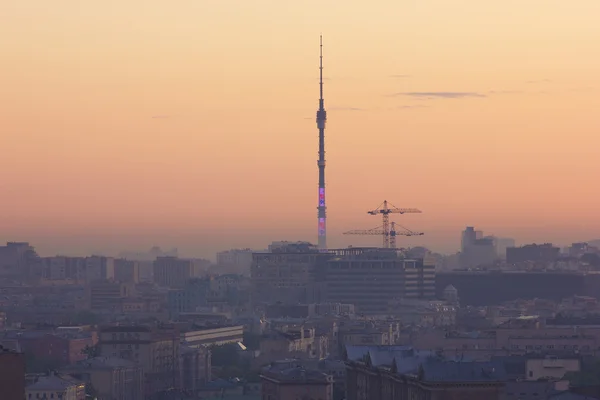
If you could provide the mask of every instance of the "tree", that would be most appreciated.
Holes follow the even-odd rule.
[[[86,346],[82,351],[81,353],[86,355],[88,359],[100,356],[100,346],[97,344],[92,346],[86,345]]]
[[[217,345],[210,347],[211,353],[211,361],[213,366],[222,367],[234,366],[239,364],[240,360],[240,356],[238,352],[239,346],[236,344],[229,343],[231,344]]]
[[[261,336],[250,332],[244,331],[243,338],[243,344],[250,350],[258,350],[260,347],[260,342]]]

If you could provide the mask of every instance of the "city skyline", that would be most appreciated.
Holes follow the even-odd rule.
[[[418,207],[424,214],[392,219],[426,236],[400,239],[400,246],[423,245],[445,253],[458,248],[460,230],[471,224],[498,236],[514,237],[518,242],[554,242],[561,245],[598,238],[600,193],[594,189],[596,134],[600,124],[594,115],[597,89],[593,84],[600,60],[589,48],[600,36],[594,19],[600,9],[597,2],[581,1],[576,8],[562,2],[533,0],[525,5],[515,1],[487,5],[465,0],[453,3],[434,0],[417,4],[382,2],[380,8],[348,1],[343,9],[318,2],[323,14],[314,16],[315,2],[282,6],[272,1],[200,5],[188,0],[175,7],[157,1],[123,4],[112,1],[66,8],[39,1],[20,2],[7,6],[0,33],[7,38],[0,113],[4,154],[0,162],[2,240],[27,240],[45,253],[81,253],[178,246],[185,254],[206,256],[231,247],[261,247],[273,240],[316,240],[314,225],[316,136],[314,126],[315,85],[318,81],[316,39],[321,32],[327,40],[326,86],[328,106],[327,179],[329,247],[378,243],[379,237],[342,237],[343,230],[376,228],[379,221],[365,214],[386,198],[399,207]]]

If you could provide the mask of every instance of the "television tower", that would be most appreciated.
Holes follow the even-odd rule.
[[[320,78],[319,83],[320,91],[319,108],[316,114],[316,120],[319,133],[319,157],[318,161],[319,177],[319,189],[318,212],[318,247],[320,251],[327,251],[326,230],[326,212],[325,189],[325,150],[324,137],[326,121],[326,112],[324,107],[323,90],[323,51],[322,34],[320,37],[320,61],[319,68]]]

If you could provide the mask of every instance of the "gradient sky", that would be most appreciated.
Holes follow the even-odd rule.
[[[402,239],[404,245],[425,244],[441,252],[457,249],[460,230],[468,225],[522,242],[553,241],[560,244],[600,237],[598,78],[600,67],[600,1],[518,0],[491,1],[469,0],[292,1],[270,0],[128,0],[83,1],[7,0],[0,7],[0,233],[1,240],[28,240],[44,253],[74,253],[178,246],[183,254],[212,256],[215,251],[238,246],[261,248],[273,240],[316,240],[317,172],[317,131],[314,117],[318,102],[318,39],[322,32],[325,46],[325,74],[328,228],[330,246],[379,244],[379,237],[342,237],[344,230],[377,227],[381,219],[365,214],[386,199],[398,207],[418,207],[425,213],[393,219],[427,236]]]

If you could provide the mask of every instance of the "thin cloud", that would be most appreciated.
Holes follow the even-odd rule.
[[[396,109],[405,109],[403,110],[409,109],[422,108],[426,108],[429,106],[423,105],[403,105],[395,108]]]
[[[393,95],[396,96],[407,96],[422,99],[447,99],[470,98],[482,98],[487,97],[486,95],[481,93],[475,92],[400,92]]]
[[[156,115],[151,117],[153,119],[167,119],[173,117],[170,115]]]
[[[550,83],[553,81],[549,79],[540,79],[538,80],[529,80],[525,82],[528,84],[533,84],[546,83]]]
[[[366,110],[364,108],[354,107],[330,107],[329,110],[336,111],[362,111]]]
[[[526,92],[519,90],[491,90],[487,92],[489,93],[487,94],[522,94]]]
[[[393,75],[388,76],[391,78],[406,78],[411,77],[411,75],[403,74],[395,74]]]

